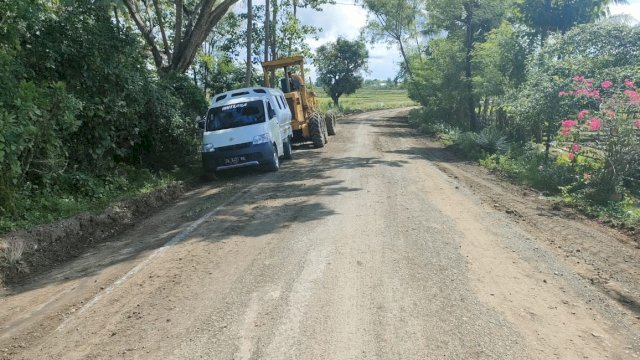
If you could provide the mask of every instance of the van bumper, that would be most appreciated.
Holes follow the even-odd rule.
[[[229,169],[261,165],[271,160],[273,156],[272,144],[268,143],[256,144],[248,143],[218,148],[213,152],[201,153],[202,156],[203,168],[206,172],[220,171]]]

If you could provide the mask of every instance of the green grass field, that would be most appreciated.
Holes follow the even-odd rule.
[[[406,90],[400,89],[388,90],[364,88],[359,90],[354,94],[341,96],[339,100],[340,110],[345,113],[362,111],[386,109],[413,106],[418,105],[409,98]],[[320,88],[315,87],[314,90],[318,96],[321,110],[326,111],[332,107],[332,101],[328,95]]]

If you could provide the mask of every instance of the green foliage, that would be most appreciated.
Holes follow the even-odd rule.
[[[575,182],[576,176],[574,169],[564,162],[561,161],[547,162],[543,153],[532,147],[527,147],[523,150],[516,151],[501,155],[495,154],[484,158],[479,162],[484,166],[490,169],[498,171],[513,180],[533,187],[539,190],[545,191],[551,194],[556,194],[560,193],[562,188],[570,185]]]
[[[477,160],[481,159],[484,155],[484,154],[478,142],[478,134],[473,132],[463,132],[461,133],[453,133],[454,136],[451,139],[453,142],[450,148],[460,155],[468,159]]]
[[[416,68],[414,75],[414,80],[408,82],[407,86],[410,98],[424,106],[428,109],[429,122],[446,123],[453,127],[464,129],[468,128],[468,108],[465,102],[467,91],[465,82],[460,80],[464,77],[464,49],[461,43],[442,39],[434,39],[429,42],[429,53],[425,58],[423,67]]]
[[[437,135],[441,136],[443,135],[454,138],[457,138],[456,129],[445,123],[439,121],[433,117],[431,113],[427,108],[421,107],[422,108],[413,109],[409,115],[408,122],[419,129],[423,133],[431,135]]]
[[[523,32],[518,30],[513,24],[503,21],[499,26],[488,33],[485,41],[476,45],[473,52],[473,65],[477,70],[474,75],[474,88],[478,97],[496,97],[504,95],[507,89],[518,87],[526,78],[526,60],[530,52],[525,45]]]
[[[338,38],[335,43],[326,44],[319,47],[314,61],[317,67],[318,75],[318,80],[322,85],[325,91],[331,98],[337,108],[339,98],[343,95],[348,94],[352,94],[363,85],[363,79],[359,72],[366,69],[368,58],[368,52],[365,45],[362,41],[350,41],[343,38]]]
[[[143,169],[169,168],[190,162],[195,154],[197,138],[193,119],[204,112],[206,105],[202,92],[184,76],[167,75],[160,78],[149,68],[145,53],[136,35],[124,30],[112,22],[109,2],[86,4],[64,2],[45,6],[35,1],[0,2],[0,11],[3,15],[0,25],[0,86],[0,220],[3,230],[31,223],[37,219],[44,221],[67,213],[62,207],[50,205],[60,200],[80,197],[86,200],[112,198],[120,191],[128,191],[128,185],[114,186],[109,180],[118,169],[131,169],[128,164]],[[122,174],[117,182],[126,182],[126,174]]]
[[[606,0],[593,0],[576,2],[572,0],[556,0],[552,1],[536,0],[516,0],[517,14],[520,20],[542,37],[543,43],[549,32],[565,32],[579,24],[591,23],[606,14],[607,5],[618,1]]]
[[[12,198],[15,206],[14,216],[8,216],[4,213],[0,218],[0,233],[6,232],[17,229],[28,228],[34,225],[53,222],[84,212],[101,211],[115,201],[124,200],[160,188],[168,186],[186,178],[183,174],[171,172],[152,173],[145,169],[139,169],[121,164],[112,170],[111,174],[99,177],[83,172],[73,172],[69,171],[63,174],[55,187],[45,187],[29,184],[15,193]]]
[[[489,154],[501,153],[506,152],[509,148],[509,143],[505,135],[499,128],[495,127],[487,127],[480,132],[477,137],[477,143],[480,148],[485,152]]]

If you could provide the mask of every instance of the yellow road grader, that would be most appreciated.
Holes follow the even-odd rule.
[[[285,97],[292,114],[293,142],[304,142],[311,141],[316,148],[322,147],[328,142],[328,135],[335,135],[336,131],[336,117],[334,113],[329,113],[323,116],[319,110],[318,103],[311,82],[308,88],[304,80],[304,58],[301,56],[295,56],[261,63],[262,65],[264,76],[265,87],[273,87],[274,84],[271,79],[277,71],[282,70],[284,74],[280,81],[280,88],[285,93]],[[294,74],[291,72],[299,70],[300,74]]]

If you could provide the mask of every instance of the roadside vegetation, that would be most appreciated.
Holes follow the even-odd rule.
[[[423,106],[411,113],[410,122],[426,133],[438,135],[452,150],[516,181],[529,185],[582,210],[603,222],[611,222],[632,228],[640,226],[640,96],[638,92],[640,76],[640,27],[631,24],[629,18],[608,16],[608,7],[613,1],[593,1],[586,4],[559,0],[551,5],[527,1],[493,0],[470,1],[366,0],[365,5],[373,15],[364,33],[371,40],[395,44],[401,51],[403,62],[398,77],[404,79],[410,98]]]

